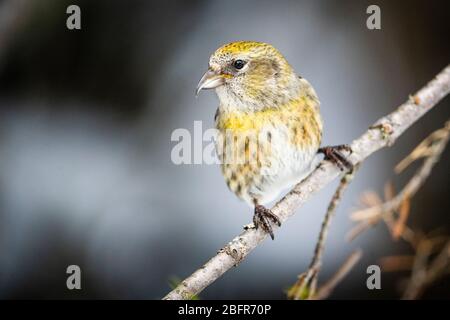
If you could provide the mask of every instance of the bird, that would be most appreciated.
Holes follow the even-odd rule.
[[[315,167],[318,153],[323,153],[326,159],[333,161],[341,170],[353,168],[341,151],[351,151],[347,145],[341,145],[321,148],[323,125],[320,109],[320,103],[315,90],[307,80],[297,74],[281,53],[273,46],[264,42],[250,41],[238,41],[222,45],[210,56],[207,70],[201,78],[196,89],[196,97],[203,89],[215,89],[219,102],[214,119],[218,135],[216,141],[216,151],[220,160],[221,170],[228,188],[240,198],[254,208],[253,223],[256,229],[261,228],[274,239],[274,233],[271,223],[280,226],[281,222],[278,216],[265,206],[279,196],[282,191],[292,187],[306,177]]]

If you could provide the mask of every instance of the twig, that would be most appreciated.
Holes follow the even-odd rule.
[[[396,111],[380,119],[365,133],[351,144],[352,154],[348,159],[354,163],[359,163],[376,151],[384,147],[392,145],[401,134],[433,107],[450,92],[450,64],[437,75],[434,79],[421,89],[410,99],[399,107]],[[261,230],[247,229],[229,243],[199,269],[179,284],[176,288],[166,295],[163,299],[187,299],[193,295],[197,294],[216,280],[232,267],[238,264],[268,236]],[[298,184],[272,208],[272,212],[283,222],[293,215],[295,209],[302,205],[312,196],[339,176],[340,171],[332,164],[324,160],[307,178]]]
[[[409,277],[406,288],[403,293],[402,299],[416,299],[420,297],[426,289],[438,279],[450,272],[450,242],[449,237],[438,235],[433,237],[431,234],[425,235],[417,232],[412,234],[414,235],[414,241],[411,243],[415,251],[415,255],[402,255],[385,257],[380,260],[383,272],[411,271],[410,279]]]
[[[335,288],[342,280],[352,269],[360,259],[362,256],[362,250],[357,250],[352,253],[329,281],[324,284],[311,299],[317,300],[321,300],[325,299],[332,293]]]
[[[312,260],[307,271],[299,275],[298,279],[288,292],[288,298],[296,300],[308,298],[314,296],[316,289],[318,276],[322,263],[322,258],[329,227],[333,217],[342,197],[344,191],[353,179],[356,172],[359,168],[359,165],[355,165],[352,171],[344,175],[339,184],[330,202],[322,224]]]
[[[413,266],[412,274],[407,287],[402,298],[410,300],[419,298],[426,288],[428,286],[442,276],[450,271],[450,241],[447,242],[441,252],[430,263],[429,261],[432,250],[433,242],[426,238],[420,245],[417,251]]]
[[[378,195],[372,192],[366,193],[362,199],[369,208],[358,211],[352,214],[353,219],[362,220],[351,232],[353,238],[379,222],[383,219],[395,240],[402,238],[412,246],[415,251],[415,256],[399,256],[387,257],[381,260],[384,271],[412,270],[407,287],[403,295],[403,299],[417,299],[429,285],[445,274],[450,271],[450,240],[441,236],[432,236],[413,231],[405,224],[410,210],[410,199],[423,184],[430,174],[433,167],[438,161],[450,138],[450,121],[447,121],[444,128],[435,131],[424,140],[402,161],[395,168],[396,173],[401,172],[418,159],[425,158],[423,164],[406,185],[401,192],[396,195],[391,183],[386,184],[385,191],[385,202],[383,202]],[[436,258],[432,259],[438,247],[442,247],[442,243],[446,244]]]
[[[398,255],[394,256],[387,256],[380,259],[380,265],[383,272],[407,271],[411,270],[414,262],[414,256],[410,255]]]
[[[429,176],[434,166],[438,161],[448,142],[450,137],[450,121],[447,121],[444,128],[437,130],[428,137],[406,158],[396,167],[398,172],[404,169],[406,164],[410,164],[412,158],[413,160],[427,156],[422,165],[401,191],[394,197],[380,204],[355,212],[351,216],[353,220],[362,221],[350,233],[351,239],[365,230],[373,226],[383,219],[388,219],[387,224],[391,226],[394,238],[397,238],[402,235],[405,227],[406,218],[409,211],[409,199],[414,196]],[[400,219],[395,223],[389,223],[392,214],[400,210]]]

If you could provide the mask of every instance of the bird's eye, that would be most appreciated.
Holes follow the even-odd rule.
[[[244,61],[239,59],[240,60],[235,60],[233,63],[234,68],[240,70],[238,69],[242,69],[244,67],[245,63]]]

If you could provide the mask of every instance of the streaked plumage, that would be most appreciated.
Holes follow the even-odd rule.
[[[220,133],[217,150],[222,163],[222,173],[229,188],[239,197],[251,205],[266,204],[279,195],[281,191],[296,184],[311,171],[314,160],[321,143],[322,129],[322,122],[319,111],[319,100],[312,86],[304,79],[298,76],[283,56],[273,46],[264,43],[248,41],[239,41],[221,46],[210,58],[208,71],[200,82],[197,91],[206,88],[214,88],[219,98],[219,105],[215,118],[216,127]],[[236,156],[242,158],[236,162]]]

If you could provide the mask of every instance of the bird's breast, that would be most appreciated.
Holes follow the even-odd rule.
[[[216,146],[218,155],[221,162],[222,172],[230,189],[248,202],[252,199],[263,200],[281,190],[283,186],[288,186],[302,178],[309,169],[311,162],[319,147],[322,133],[322,123],[317,105],[306,98],[278,108],[269,108],[256,112],[224,111],[219,108],[216,119],[216,126],[219,132],[218,140]]]
[[[317,149],[320,144],[322,133],[322,122],[319,111],[318,102],[314,97],[303,96],[298,99],[293,100],[283,106],[266,108],[258,111],[242,111],[231,108],[222,109],[219,107],[216,119],[216,127],[220,132],[238,136],[247,135],[256,135],[260,137],[262,133],[269,136],[263,136],[270,139],[270,128],[285,131],[285,136],[284,143],[293,145],[299,147],[309,147],[317,145]]]

